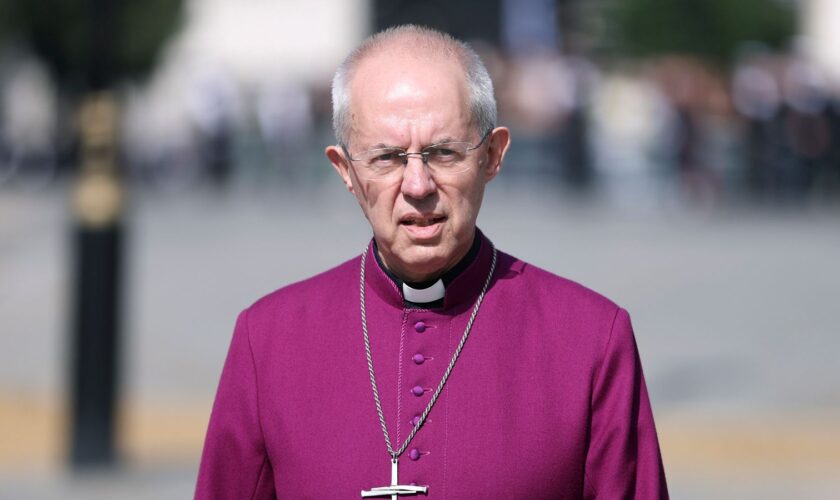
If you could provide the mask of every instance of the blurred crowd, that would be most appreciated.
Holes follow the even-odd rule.
[[[609,64],[545,49],[511,55],[489,44],[476,43],[496,83],[501,123],[512,127],[514,141],[506,167],[508,178],[539,182],[553,181],[584,194],[608,185],[619,191],[644,183],[657,183],[689,202],[705,204],[747,199],[765,203],[797,203],[811,200],[828,201],[840,198],[840,85],[795,50],[782,53],[747,44],[732,68],[721,68],[684,55]],[[323,146],[333,141],[330,129],[329,74],[315,82],[268,74],[261,80],[242,81],[220,67],[192,62],[162,69],[144,85],[124,86],[123,163],[125,177],[140,185],[163,189],[185,189],[208,182],[221,188],[235,180],[263,185],[311,182],[330,174],[322,157]],[[45,68],[24,51],[0,52],[0,187],[37,189],[53,185],[75,169],[71,97],[57,89]]]

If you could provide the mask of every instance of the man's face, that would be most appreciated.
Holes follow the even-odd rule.
[[[508,129],[497,127],[480,147],[466,154],[467,169],[461,173],[434,174],[418,156],[411,156],[400,174],[390,180],[370,179],[359,162],[349,160],[339,146],[329,146],[326,151],[327,156],[359,203],[373,230],[382,259],[389,269],[405,280],[420,281],[435,277],[455,265],[471,246],[485,186],[497,174],[509,142]],[[415,56],[403,51],[390,51],[371,56],[360,63],[351,83],[350,140],[347,149],[353,158],[372,148],[397,147],[416,153],[428,146],[443,142],[460,141],[478,144],[486,131],[477,130],[472,123],[468,105],[468,92],[460,65],[456,61],[440,56]]]

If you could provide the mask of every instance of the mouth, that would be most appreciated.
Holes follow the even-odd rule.
[[[446,216],[434,215],[425,215],[415,214],[402,217],[399,222],[402,226],[428,227],[440,223],[446,220]]]

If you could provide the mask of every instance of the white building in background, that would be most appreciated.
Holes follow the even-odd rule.
[[[262,127],[264,118],[254,118],[259,102],[274,102],[264,93],[275,87],[290,96],[290,89],[306,89],[311,85],[328,85],[333,71],[350,49],[368,35],[372,8],[367,0],[186,0],[184,29],[171,40],[163,54],[157,71],[144,87],[133,88],[129,93],[125,119],[126,148],[131,156],[162,154],[183,160],[183,165],[171,167],[188,170],[195,152],[187,150],[196,132],[211,123],[227,121],[241,124],[245,119]]]
[[[171,56],[183,62],[188,58],[209,61],[221,67],[237,80],[256,83],[266,77],[277,78],[293,75],[302,79],[321,78],[330,74],[351,48],[366,36],[369,30],[370,9],[369,0],[195,0],[187,0],[187,25],[174,45]]]
[[[805,49],[807,54],[829,77],[836,89],[840,89],[840,0],[800,0],[802,10],[801,15],[801,33],[809,40]]]

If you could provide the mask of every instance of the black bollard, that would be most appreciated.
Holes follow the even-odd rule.
[[[121,221],[122,191],[116,172],[117,110],[114,97],[106,93],[94,94],[84,102],[81,113],[82,167],[73,198],[76,224],[73,230],[75,272],[71,356],[71,462],[74,467],[105,466],[116,463],[115,430],[119,373],[122,226]]]
[[[74,466],[107,465],[115,462],[115,421],[118,379],[119,332],[120,272],[121,227],[115,223],[106,227],[97,228],[77,227],[75,233],[76,294],[74,308],[75,312],[72,348],[72,462]]]

